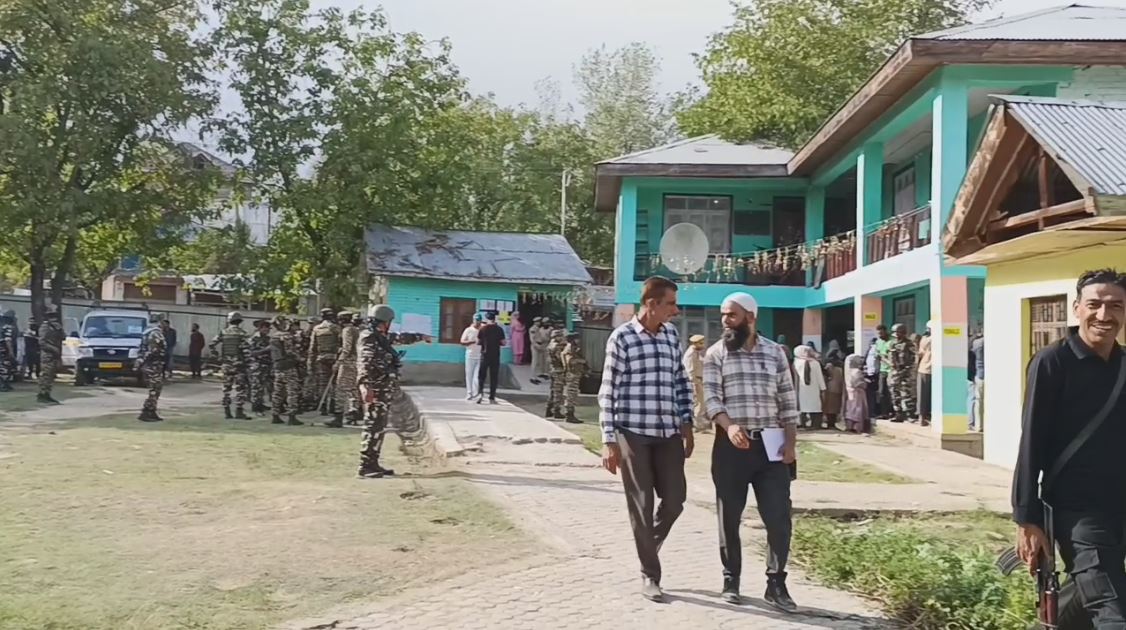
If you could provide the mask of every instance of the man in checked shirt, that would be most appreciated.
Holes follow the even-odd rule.
[[[789,363],[781,346],[756,332],[757,302],[750,294],[739,292],[726,297],[721,308],[725,338],[708,349],[703,366],[706,412],[717,427],[711,467],[720,524],[720,552],[724,578],[722,598],[732,604],[742,603],[739,591],[742,563],[739,529],[748,494],[748,485],[753,487],[760,516],[767,532],[767,585],[764,600],[784,612],[793,612],[797,609],[784,583],[792,529],[790,493],[791,474],[789,465],[796,461],[796,431],[799,415]],[[775,428],[784,429],[784,440],[780,453],[766,453],[762,430]]]
[[[602,385],[599,392],[600,420],[603,436],[603,465],[612,475],[621,469],[629,516],[642,573],[642,596],[652,601],[663,601],[659,550],[682,511],[687,491],[684,466],[693,449],[693,420],[690,384],[682,363],[682,350],[676,328],[667,322],[678,314],[676,284],[666,278],[654,277],[645,281],[638,316],[614,330],[607,341]],[[654,494],[662,500],[654,515]]]

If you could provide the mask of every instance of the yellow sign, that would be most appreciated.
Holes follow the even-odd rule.
[[[879,320],[879,313],[864,313],[863,318],[865,323],[873,323]]]
[[[949,337],[959,337],[963,336],[963,331],[961,327],[944,327],[943,332],[944,336]]]

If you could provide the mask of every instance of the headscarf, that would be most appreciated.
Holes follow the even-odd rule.
[[[800,374],[804,384],[809,385],[811,381],[811,377],[812,365],[815,361],[814,356],[814,351],[809,346],[801,345],[794,349],[795,359],[795,368]]]
[[[850,354],[846,360],[846,386],[851,389],[855,389],[861,387],[866,381],[864,372],[865,358],[858,354]]]

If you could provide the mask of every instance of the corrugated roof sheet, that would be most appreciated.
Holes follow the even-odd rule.
[[[1126,41],[1126,8],[1083,4],[1071,4],[1013,16],[1000,18],[917,36],[913,39],[952,40],[1025,40],[1084,41]]]
[[[784,166],[793,155],[792,151],[763,144],[747,143],[734,143],[723,140],[717,135],[708,135],[683,140],[647,150],[626,155],[602,162],[604,164],[671,164],[714,165],[775,165]]]
[[[412,227],[374,226],[366,232],[367,264],[369,272],[377,275],[402,276],[487,282],[548,284],[557,285],[589,285],[592,280],[583,263],[562,235],[429,230]]]
[[[1079,101],[1050,98],[1018,97],[995,97],[1005,103],[1008,109],[1053,156],[1061,165],[1072,168],[1093,187],[1095,194],[1105,196],[1126,196],[1126,103],[1118,102]]]

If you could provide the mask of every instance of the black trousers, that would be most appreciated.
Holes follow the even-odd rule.
[[[924,419],[930,420],[932,416],[932,374],[923,373],[918,375],[918,412],[920,417]]]
[[[740,450],[731,444],[725,431],[717,430],[712,455],[712,478],[715,486],[719,526],[720,555],[725,580],[731,580],[738,584],[742,568],[740,526],[748,495],[748,487],[753,488],[760,517],[767,532],[767,575],[784,577],[789,554],[792,530],[790,486],[791,480],[789,467],[781,461],[769,461],[761,440],[752,440],[749,450]]]
[[[618,432],[618,442],[621,453],[620,472],[626,496],[628,513],[642,575],[659,583],[662,576],[659,551],[681,513],[687,497],[687,485],[684,471],[685,457],[683,439],[679,436],[664,438],[647,436],[626,432]],[[655,509],[654,494],[661,501]]]
[[[1065,570],[1074,581],[1079,599],[1097,630],[1126,630],[1126,525],[1124,516],[1099,513],[1058,511],[1055,511],[1055,532]]]
[[[489,398],[495,400],[498,383],[500,363],[500,357],[484,355],[482,358],[478,379],[478,391],[483,394],[485,381],[487,375],[489,382]]]
[[[189,356],[190,369],[192,376],[201,377],[202,361],[202,356],[194,354]]]
[[[891,389],[888,378],[889,373],[881,371],[878,376],[877,402],[876,406],[872,408],[871,415],[885,417],[891,415],[893,411],[892,402]]]

